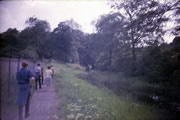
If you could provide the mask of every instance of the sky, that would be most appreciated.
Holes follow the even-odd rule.
[[[26,27],[25,22],[28,18],[33,16],[38,18],[39,19],[48,21],[52,30],[61,22],[67,20],[74,19],[77,23],[81,25],[81,29],[82,31],[87,33],[91,33],[95,32],[95,26],[91,22],[97,20],[100,16],[101,15],[109,13],[112,10],[109,5],[108,5],[106,0],[16,0],[18,1],[12,0],[14,1],[0,1],[0,33],[4,32],[9,28],[16,28],[21,31],[22,30]],[[164,37],[165,41],[170,42],[171,42],[174,37],[175,36],[169,35],[171,34],[166,34]],[[172,23],[171,23],[167,25],[167,29],[172,27]]]
[[[49,22],[52,30],[61,22],[67,20],[69,20],[73,18],[77,23],[81,25],[81,29],[85,32],[87,33],[91,33],[96,30],[95,29],[91,24],[93,20],[96,20],[101,15],[109,13],[111,11],[110,7],[105,0],[96,0],[90,1],[86,0],[82,1],[78,0],[78,1],[73,0],[69,1],[61,0],[62,1],[55,0],[51,1],[43,0],[33,1],[35,0],[22,1],[24,0],[20,0],[18,1],[1,1],[0,4],[0,33],[5,31],[9,28],[17,28],[18,30],[22,30],[26,27],[25,22],[29,17],[34,16],[42,20],[45,20]]]

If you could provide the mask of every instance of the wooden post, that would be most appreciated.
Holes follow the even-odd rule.
[[[17,73],[20,69],[20,57],[18,57],[17,60]],[[17,85],[15,81],[16,90],[15,88],[15,94],[17,94]],[[16,80],[16,79],[15,78],[15,80]]]
[[[11,69],[10,71],[11,67],[11,57],[9,57],[9,67],[8,74],[9,72],[8,77],[8,98],[10,94],[10,82],[11,76],[10,78],[11,74]]]
[[[2,83],[2,79],[0,79],[0,116],[1,114],[1,110],[2,112],[1,107],[2,109],[1,105],[2,101],[1,102],[2,98],[2,93],[1,95],[2,89],[1,87]],[[0,63],[0,75],[2,78],[2,67],[1,64],[3,63]],[[1,120],[1,116],[0,119]]]
[[[18,57],[17,70],[18,72],[20,68],[20,57]]]

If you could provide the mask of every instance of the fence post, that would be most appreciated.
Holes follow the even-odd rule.
[[[18,72],[20,68],[20,58],[18,57],[17,70]]]
[[[9,57],[9,64],[8,77],[8,97],[9,99],[10,91],[10,81],[11,77],[10,79],[11,73],[11,69],[10,71],[11,65],[11,57]]]
[[[0,81],[0,116],[2,111],[1,109],[2,109],[1,105],[2,101],[1,102],[2,98],[2,93],[1,95],[2,90],[1,85],[2,85],[2,81],[1,79]],[[2,68],[1,64],[3,63],[0,63],[0,80],[1,78],[2,76]],[[1,116],[0,119],[1,120]]]
[[[20,57],[18,57],[17,60],[17,73],[20,69]],[[15,88],[15,94],[17,94],[17,85],[15,81],[16,90]],[[15,78],[15,80],[16,80],[16,79]]]

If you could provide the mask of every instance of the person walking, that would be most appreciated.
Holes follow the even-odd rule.
[[[50,88],[50,86],[52,79],[53,73],[51,69],[51,66],[48,66],[46,71],[45,72],[45,83],[47,88]]]
[[[41,67],[41,85],[45,84],[44,83],[44,69],[45,68]]]
[[[35,89],[37,89],[38,87],[38,83],[39,81],[39,89],[41,89],[41,79],[40,81],[41,73],[41,68],[39,62],[35,68]]]
[[[23,61],[21,65],[22,67],[16,74],[16,78],[18,86],[18,90],[17,95],[16,103],[18,106],[18,112],[19,120],[22,120],[23,119],[22,114],[23,116],[23,108],[25,104],[25,117],[27,117],[31,114],[29,114],[29,109],[30,93],[30,88],[32,87],[32,83],[34,82],[32,82],[34,79],[33,75],[31,71],[27,69],[28,65],[28,62],[24,61]]]
[[[50,68],[52,71],[52,79],[54,77],[55,71],[53,65],[51,65]]]

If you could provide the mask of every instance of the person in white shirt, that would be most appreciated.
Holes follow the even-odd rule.
[[[46,71],[45,72],[45,83],[47,88],[50,88],[50,84],[52,80],[52,77],[53,73],[51,69],[51,66],[48,66]]]
[[[35,68],[35,85],[37,90],[38,83],[39,81],[39,89],[41,89],[41,80],[40,82],[41,69],[39,62]]]
[[[54,77],[55,71],[53,65],[49,66],[51,67],[52,73],[52,79]]]

